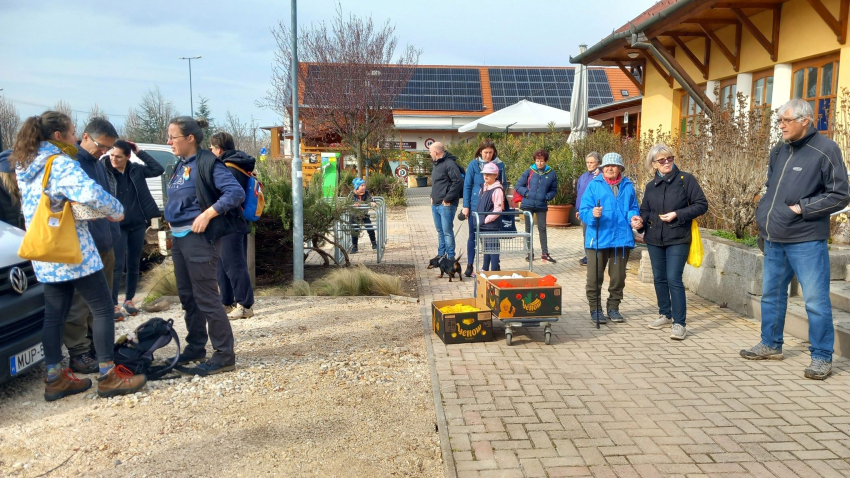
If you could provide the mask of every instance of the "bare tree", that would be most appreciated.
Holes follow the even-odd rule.
[[[8,149],[12,147],[21,122],[20,116],[16,108],[13,103],[0,95],[0,143],[2,143],[0,150],[4,149]]]
[[[93,119],[98,118],[102,118],[108,120],[109,118],[107,114],[101,109],[96,102],[92,107],[90,111],[86,120],[86,124],[90,123]]]
[[[131,109],[125,122],[125,130],[127,138],[135,142],[161,144],[165,144],[167,140],[167,128],[170,120],[179,114],[172,102],[165,99],[157,86],[147,91],[136,109]]]
[[[392,110],[399,95],[410,80],[422,50],[407,45],[396,58],[395,52],[398,44],[394,26],[387,22],[378,28],[371,18],[359,18],[352,14],[346,17],[338,5],[336,16],[330,25],[323,22],[301,30],[298,34],[299,61],[302,62],[297,70],[300,88],[299,105],[303,105],[303,116],[306,134],[338,136],[358,157],[358,173],[362,175],[365,146],[377,143],[393,127]],[[265,102],[286,118],[290,118],[292,93],[291,84],[293,69],[291,46],[292,31],[282,20],[273,32],[277,45],[271,88]]]
[[[78,115],[73,110],[70,104],[65,100],[60,100],[53,106],[53,111],[57,111],[66,115],[71,119],[75,126],[78,135],[82,133],[82,129],[79,124],[78,119]]]
[[[268,133],[264,130],[260,129],[256,121],[252,118],[250,123],[245,123],[237,116],[233,114],[228,110],[226,114],[224,124],[218,129],[230,133],[234,140],[236,148],[245,152],[255,157],[259,156],[260,151],[268,141]]]

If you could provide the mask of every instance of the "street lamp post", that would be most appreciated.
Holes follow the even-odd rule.
[[[194,59],[201,59],[201,56],[196,56],[192,57],[179,57],[179,59],[184,60],[189,60],[189,69],[190,91],[190,102],[191,114],[194,118],[193,100],[192,83],[192,78],[191,61]]]
[[[292,173],[293,234],[293,281],[304,280],[304,262],[303,197],[302,161],[300,155],[299,107],[298,98],[298,69],[297,20],[297,0],[291,0],[291,31],[292,67],[290,72],[292,85],[292,121],[291,125],[293,134],[292,145],[293,156],[291,165]]]
[[[0,122],[0,151],[2,151],[4,150],[3,146],[2,129],[2,122]],[[0,88],[0,92],[4,91],[2,90],[4,89]]]

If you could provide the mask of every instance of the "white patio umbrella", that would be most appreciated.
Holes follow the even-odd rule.
[[[517,103],[474,121],[459,128],[458,132],[549,132],[551,123],[556,131],[571,130],[571,117],[569,112],[556,108],[536,103],[526,100],[522,100]],[[587,127],[593,128],[601,126],[601,122],[594,120],[589,120]]]
[[[567,141],[571,144],[583,138],[587,135],[588,121],[588,74],[586,65],[580,63],[575,72],[571,100],[571,105],[570,109],[571,117],[571,125],[570,134]],[[580,53],[586,52],[587,46],[585,45],[579,45]]]

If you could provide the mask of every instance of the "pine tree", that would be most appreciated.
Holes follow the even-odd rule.
[[[205,118],[209,124],[208,127],[203,130],[204,135],[204,139],[201,145],[205,148],[209,148],[209,141],[210,137],[216,130],[214,123],[214,119],[211,115],[208,98],[199,95],[199,108],[197,111],[197,118]]]

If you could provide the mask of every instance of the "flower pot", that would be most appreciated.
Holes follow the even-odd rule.
[[[417,177],[416,178],[416,186],[419,187],[427,187],[428,178],[419,176]]]
[[[565,227],[570,225],[570,216],[573,209],[573,205],[549,205],[546,220],[548,226],[554,226]]]

